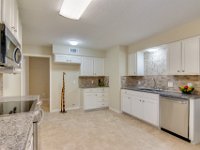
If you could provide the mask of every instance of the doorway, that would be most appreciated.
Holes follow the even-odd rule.
[[[39,95],[42,102],[42,109],[47,112],[51,111],[50,110],[50,58],[46,57],[45,57],[26,56],[25,55],[23,63],[24,73],[24,82],[25,86],[24,91],[25,95]]]

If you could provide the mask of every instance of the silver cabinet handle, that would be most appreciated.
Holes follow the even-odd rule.
[[[180,72],[180,70],[177,70],[177,72]]]
[[[183,69],[182,72],[185,72]]]

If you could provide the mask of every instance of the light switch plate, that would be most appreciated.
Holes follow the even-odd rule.
[[[174,86],[172,81],[168,81],[168,87],[173,87]]]
[[[193,84],[191,83],[186,84],[189,86],[193,86]]]

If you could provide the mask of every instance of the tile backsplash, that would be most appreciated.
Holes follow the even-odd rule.
[[[154,85],[154,81],[151,79],[153,78],[156,80],[157,88],[161,88],[161,89],[173,91],[177,92],[181,92],[179,90],[179,86],[183,85],[187,85],[188,83],[192,83],[192,84],[195,89],[193,93],[193,94],[197,94],[200,95],[200,76],[198,75],[191,75],[183,76],[173,75],[175,76],[167,75],[159,75],[153,76],[153,75],[151,76],[125,76],[121,77],[122,88],[129,87],[143,87],[152,88]],[[168,82],[173,82],[173,87],[168,87]]]
[[[144,74],[147,75],[155,75],[156,72],[156,75],[163,75],[167,73],[167,50],[163,48],[160,48],[160,49],[153,52],[147,52],[149,51],[144,52]]]
[[[3,96],[3,74],[0,74],[0,96]]]
[[[91,88],[100,87],[99,85],[99,81],[100,79],[101,83],[104,87],[108,87],[109,85],[109,77],[105,76],[94,76],[96,77],[91,76],[89,77],[79,77],[79,88]]]

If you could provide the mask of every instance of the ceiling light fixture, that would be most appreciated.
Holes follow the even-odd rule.
[[[73,46],[77,46],[79,42],[77,41],[69,41],[69,44]]]
[[[59,14],[67,18],[73,19],[75,20],[79,20],[81,16],[84,12],[88,6],[91,2],[93,0],[64,0],[60,10]]]

